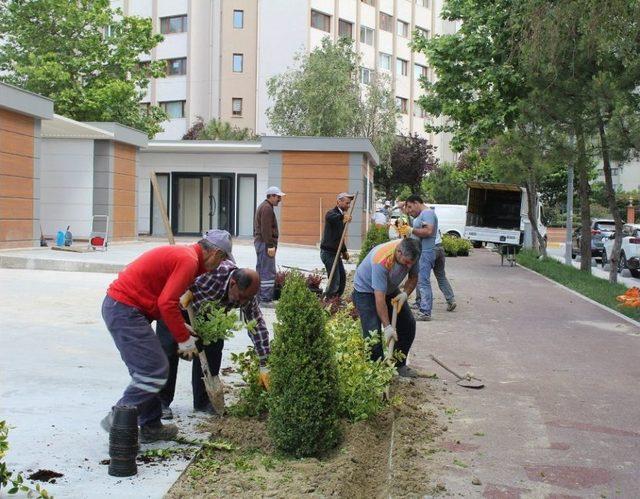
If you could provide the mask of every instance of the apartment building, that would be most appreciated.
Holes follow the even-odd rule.
[[[434,78],[424,55],[412,52],[409,45],[415,29],[427,36],[454,31],[455,27],[441,20],[439,15],[443,0],[112,0],[112,6],[121,8],[125,14],[152,18],[155,29],[166,37],[153,51],[151,59],[167,61],[167,77],[153,80],[141,105],[150,103],[162,106],[170,116],[170,120],[163,124],[165,131],[155,139],[180,139],[197,115],[207,119],[218,118],[237,126],[251,128],[259,134],[272,134],[265,114],[269,106],[266,83],[269,78],[293,66],[296,53],[313,50],[326,36],[336,41],[339,36],[351,37],[362,58],[360,77],[363,86],[367,85],[375,71],[389,76],[400,114],[399,130],[405,133],[418,133],[429,137],[443,159],[452,157],[446,136],[427,135],[424,129],[428,117],[416,103],[422,92],[419,82],[420,77]]]

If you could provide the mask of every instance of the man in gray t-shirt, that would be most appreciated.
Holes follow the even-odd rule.
[[[438,220],[434,210],[426,206],[422,198],[416,194],[408,197],[405,204],[410,215],[414,217],[411,235],[420,239],[422,249],[419,264],[419,270],[418,287],[420,294],[419,312],[415,316],[416,320],[428,321],[431,320],[431,316],[433,301],[433,295],[430,281],[430,277],[435,261],[435,242],[438,231]]]

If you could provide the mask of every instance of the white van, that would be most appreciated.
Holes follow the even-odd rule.
[[[463,237],[466,220],[467,209],[466,205],[438,204],[425,203],[428,207],[433,207],[438,218],[438,224],[439,230],[442,235],[447,234],[457,237]],[[393,223],[401,214],[400,208],[395,208],[392,212],[390,218],[392,223],[390,227],[390,238],[397,238],[397,233]]]

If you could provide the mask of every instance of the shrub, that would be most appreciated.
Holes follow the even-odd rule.
[[[252,346],[245,351],[237,354],[231,352],[231,360],[236,366],[238,372],[246,385],[240,389],[237,403],[228,408],[231,415],[242,417],[254,417],[266,413],[267,409],[268,392],[264,390],[259,380],[259,370],[260,364],[259,359]]]
[[[469,252],[472,247],[472,243],[468,240],[444,234],[442,237],[442,245],[446,255],[447,256],[455,257],[456,256],[468,256]]]
[[[381,360],[371,361],[371,346],[380,339],[377,335],[369,339],[363,338],[361,328],[360,321],[351,317],[348,308],[338,312],[327,322],[326,331],[333,341],[338,371],[339,397],[339,410],[341,415],[352,421],[367,419],[379,412],[384,407],[383,396],[385,388],[390,384],[395,372],[394,363]]]
[[[208,345],[216,342],[220,340],[227,340],[233,337],[235,331],[239,330],[243,327],[242,323],[238,321],[238,316],[236,310],[226,311],[218,302],[210,301],[206,301],[199,309],[194,321],[193,327],[195,331],[201,339],[204,345]]]
[[[339,414],[338,375],[331,341],[325,331],[325,314],[318,299],[308,288],[304,278],[298,273],[293,273],[286,281],[276,311],[277,319],[269,362],[271,374],[270,380],[268,432],[276,448],[285,453],[298,457],[320,455],[337,445],[341,437]]]
[[[359,255],[358,264],[362,262],[372,248],[382,243],[389,241],[388,228],[386,227],[379,227],[375,225],[371,225],[362,244]]]
[[[458,238],[457,243],[457,255],[460,256],[468,256],[470,251],[472,247],[472,243],[469,240]]]

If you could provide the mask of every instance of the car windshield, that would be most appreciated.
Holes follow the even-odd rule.
[[[595,225],[595,229],[602,231],[607,231],[611,232],[615,231],[615,223],[609,222],[597,222]]]

